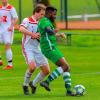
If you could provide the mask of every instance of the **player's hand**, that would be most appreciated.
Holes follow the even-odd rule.
[[[36,39],[40,39],[40,33],[36,33]]]
[[[66,35],[63,33],[60,34],[61,37],[66,39]]]
[[[13,30],[13,26],[9,26],[11,27],[8,27],[8,31],[12,32]]]
[[[19,30],[20,26],[21,25],[16,25],[15,24],[14,29]]]
[[[60,34],[58,33],[54,34],[57,36],[55,37],[60,37]]]
[[[54,32],[57,33],[59,32],[59,29],[56,28],[55,30],[54,28]]]
[[[32,33],[32,34],[31,38],[34,39],[39,39],[40,37],[40,33]]]

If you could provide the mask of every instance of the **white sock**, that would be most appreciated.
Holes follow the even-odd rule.
[[[63,71],[62,67],[57,67],[56,69],[58,70],[61,75],[63,72]]]
[[[25,74],[24,81],[23,85],[26,86],[30,85],[29,84],[29,83],[32,73],[28,72],[30,71],[28,69]]]
[[[42,80],[45,76],[43,73],[44,72],[42,72],[38,73],[38,74],[35,78],[32,83],[34,85],[32,86],[36,86],[36,84]]]
[[[6,56],[8,63],[8,65],[12,66],[12,50],[11,49],[7,49],[6,52]]]

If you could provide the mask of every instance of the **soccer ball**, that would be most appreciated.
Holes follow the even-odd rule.
[[[74,92],[77,96],[81,96],[85,94],[86,90],[85,92],[85,87],[83,85],[79,84],[80,85],[76,85],[74,88]]]

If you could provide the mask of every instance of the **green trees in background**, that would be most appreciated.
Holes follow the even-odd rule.
[[[50,4],[50,0],[33,0],[33,4],[34,8],[37,4],[44,4],[45,6],[49,6]]]
[[[97,7],[100,13],[100,1],[99,0],[95,0]]]

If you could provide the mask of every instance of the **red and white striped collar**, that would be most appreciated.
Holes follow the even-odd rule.
[[[0,9],[5,8],[7,9],[5,10],[10,10],[13,6],[9,4],[5,5],[7,6],[0,5]]]
[[[37,24],[39,22],[35,20],[37,19],[34,18],[34,16],[32,16],[27,19],[29,19],[29,23],[33,24]]]

